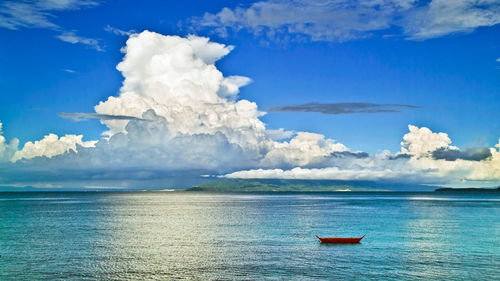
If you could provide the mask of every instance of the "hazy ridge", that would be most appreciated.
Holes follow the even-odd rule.
[[[431,186],[414,184],[394,183],[385,183],[365,181],[320,180],[305,180],[271,179],[222,179],[210,181],[199,185],[193,186],[186,191],[202,191],[225,192],[323,192],[346,191],[434,191],[439,186]]]

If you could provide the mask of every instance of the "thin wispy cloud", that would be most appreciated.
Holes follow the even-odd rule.
[[[99,40],[96,39],[83,37],[78,35],[73,31],[68,31],[70,32],[64,32],[56,36],[59,39],[65,42],[67,42],[73,44],[82,44],[87,46],[98,51],[104,51],[104,47],[100,44]]]
[[[437,0],[429,1],[393,0],[371,1],[321,0],[270,0],[256,2],[248,6],[226,7],[216,13],[206,13],[202,16],[193,18],[188,23],[193,30],[210,29],[221,36],[226,37],[231,32],[237,32],[243,30],[271,41],[294,40],[301,40],[339,42],[361,39],[381,33],[382,37],[401,36],[409,40],[423,40],[445,36],[450,34],[471,32],[479,27],[497,25],[500,21],[500,1],[481,1],[465,0],[457,1]]]
[[[62,71],[69,73],[76,73],[76,71],[71,69],[62,69]]]
[[[84,121],[91,119],[110,120],[128,120],[145,121],[149,121],[151,120],[136,117],[132,116],[122,115],[96,114],[98,113],[59,113],[58,115],[61,117],[65,118],[70,119],[77,122]]]
[[[49,28],[56,29],[61,27],[53,21],[56,17],[55,13],[61,11],[76,10],[100,5],[98,1],[82,0],[53,0],[23,1],[8,1],[3,1],[0,5],[0,27],[16,30],[22,28]]]
[[[329,114],[343,114],[366,113],[395,113],[400,112],[405,109],[416,109],[421,107],[412,105],[396,104],[386,104],[364,103],[318,103],[309,103],[297,105],[292,105],[280,106],[272,107],[267,110],[270,112],[307,112]]]
[[[12,30],[18,30],[24,28],[36,28],[49,29],[59,33],[55,37],[65,42],[76,44],[82,44],[90,47],[95,50],[102,51],[104,50],[99,40],[76,35],[76,31],[67,31],[53,20],[57,18],[57,12],[76,10],[98,6],[100,4],[98,1],[86,0],[49,0],[27,1],[6,1],[0,2],[0,28],[6,28]]]
[[[104,29],[107,32],[111,33],[115,35],[124,36],[129,36],[137,32],[134,30],[125,31],[120,29],[116,28],[113,27],[108,24]]]
[[[400,25],[404,30],[405,37],[410,40],[424,40],[432,38],[436,38],[452,34],[473,32],[476,28],[483,27],[493,26],[500,23],[500,1],[496,0],[484,0],[486,1],[466,0],[451,1],[447,0],[434,0],[426,4],[420,5],[416,4],[402,19]]]

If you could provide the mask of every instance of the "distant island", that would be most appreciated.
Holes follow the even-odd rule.
[[[392,191],[433,191],[438,187],[425,185],[394,183],[383,183],[367,181],[353,181],[331,180],[305,180],[283,179],[221,179],[210,181],[202,184],[193,186],[185,191],[220,192],[343,192],[369,192]]]
[[[434,191],[436,192],[500,192],[500,187],[496,187],[498,188],[439,188]]]

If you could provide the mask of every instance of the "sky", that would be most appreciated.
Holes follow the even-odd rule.
[[[182,1],[115,1],[69,0],[8,1],[0,2],[0,186],[116,188],[168,188],[188,185],[200,179],[217,178],[275,178],[360,180],[406,182],[463,187],[500,185],[500,78],[500,1],[412,1],[408,0],[332,1]]]

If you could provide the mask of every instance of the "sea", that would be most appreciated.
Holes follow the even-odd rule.
[[[149,192],[0,192],[0,280],[500,280],[500,195],[496,193],[352,193],[351,192],[278,194],[263,193],[241,194],[225,194],[186,192]],[[367,234],[360,244],[321,244],[315,235],[322,237],[360,237]]]

